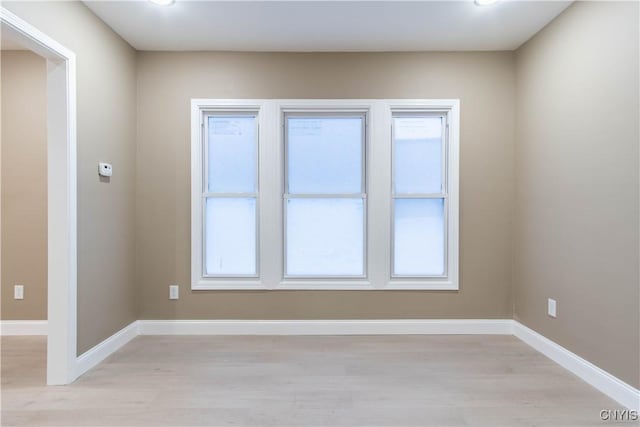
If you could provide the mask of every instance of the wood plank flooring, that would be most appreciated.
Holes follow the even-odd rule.
[[[1,426],[409,426],[599,426],[616,424],[600,421],[600,409],[622,409],[618,404],[512,336],[435,336],[140,336],[70,386],[45,387],[46,337],[2,337]]]

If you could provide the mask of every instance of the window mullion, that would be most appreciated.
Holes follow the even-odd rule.
[[[366,199],[367,197],[365,193],[345,194],[330,194],[326,193],[316,194],[308,194],[297,193],[293,194],[284,194],[283,197],[285,199],[293,199],[297,198],[302,199],[327,199],[336,198],[334,199],[343,198],[362,199]]]
[[[447,193],[429,193],[425,194],[405,193],[401,193],[399,194],[392,194],[392,199],[447,199]]]
[[[212,193],[203,193],[203,198],[258,198],[260,194],[256,192],[238,193],[224,193],[214,192]]]

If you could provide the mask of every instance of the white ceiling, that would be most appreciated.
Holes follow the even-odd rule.
[[[472,0],[458,1],[349,1],[342,0],[324,1],[293,0],[285,1],[193,1],[177,0],[173,6],[164,7],[143,1],[84,1],[89,8],[136,49],[145,50],[307,51],[407,51],[448,50],[511,50],[520,46],[566,8],[571,1],[526,1],[506,0],[490,6],[477,7]]]

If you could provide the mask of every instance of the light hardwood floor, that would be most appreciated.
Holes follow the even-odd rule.
[[[45,387],[45,337],[2,337],[2,426],[228,426],[492,426],[569,426],[614,425],[599,420],[600,409],[620,409],[619,405],[512,336],[270,336],[238,337],[184,336],[140,336],[70,386]]]

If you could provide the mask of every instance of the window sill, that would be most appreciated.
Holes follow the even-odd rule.
[[[454,291],[459,290],[458,284],[454,282],[445,280],[404,280],[394,279],[386,283],[384,290],[432,290],[436,291],[441,290],[445,290]]]
[[[367,280],[342,280],[338,279],[334,280],[320,280],[288,279],[280,282],[274,289],[291,290],[371,290],[375,289],[371,283]]]
[[[274,286],[268,286],[258,280],[231,280],[227,281],[221,280],[212,281],[202,280],[191,285],[191,290],[196,291],[202,291],[247,290],[333,290],[337,291],[356,290],[377,290],[381,291],[402,290],[454,291],[460,290],[458,284],[450,281],[400,280],[392,280],[386,283],[385,287],[377,287],[367,280],[285,280],[281,281]]]
[[[195,283],[192,283],[191,290],[195,291],[218,290],[267,290],[268,288],[259,280],[233,280],[235,279],[227,280],[221,279],[209,280],[203,279]]]

